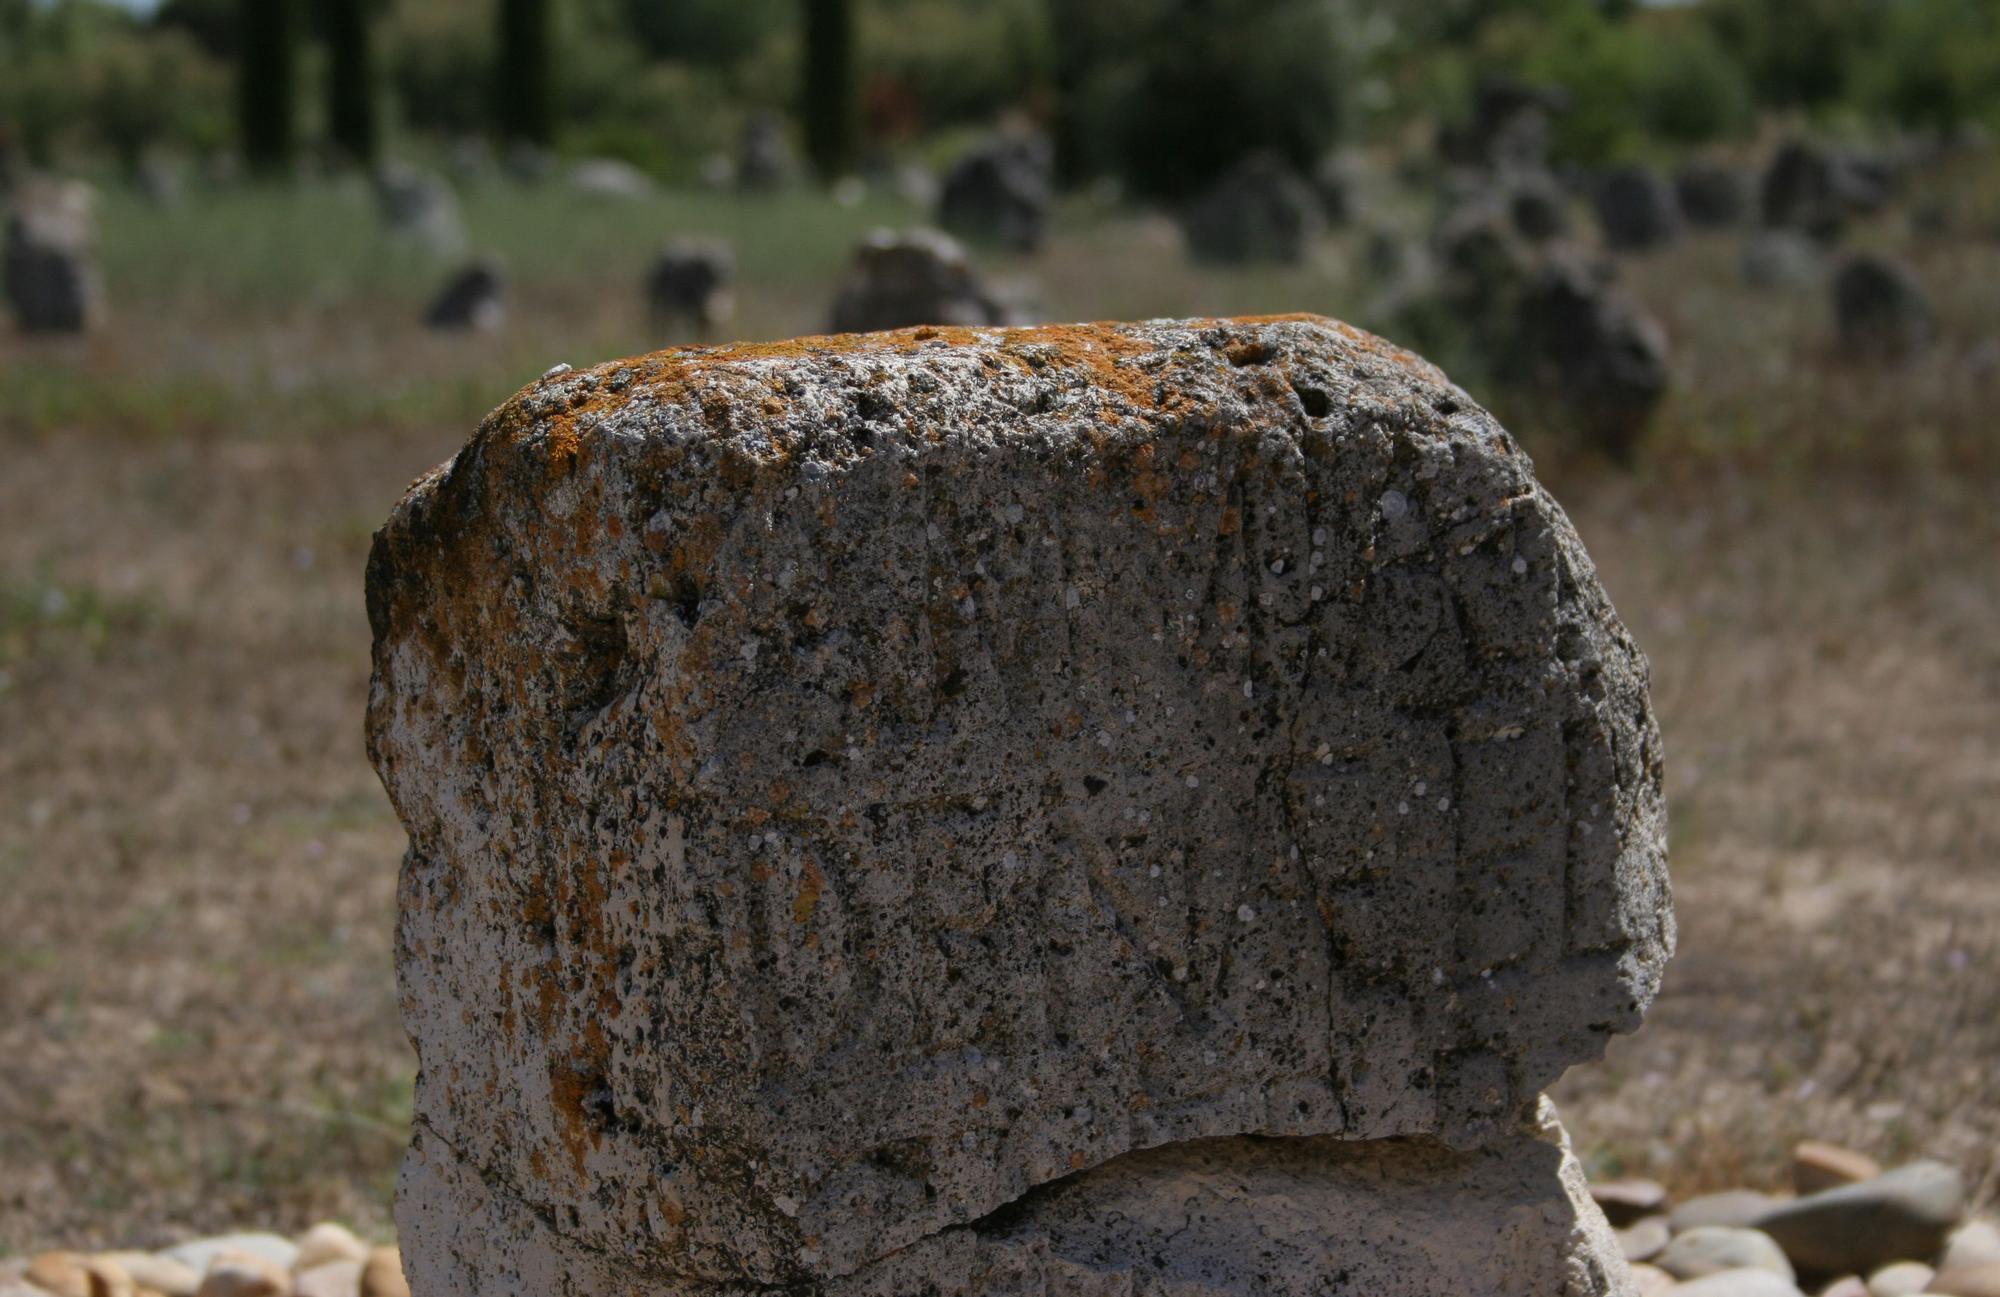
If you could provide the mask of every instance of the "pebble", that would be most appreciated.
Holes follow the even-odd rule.
[[[1799,1269],[1821,1274],[1870,1273],[1892,1262],[1936,1256],[1962,1214],[1965,1198],[1963,1179],[1956,1169],[1938,1162],[1918,1162],[1862,1182],[1831,1189],[1779,1205],[1758,1219],[1756,1226],[1772,1236]]]
[[[1957,1267],[1939,1271],[1924,1292],[1936,1294],[1947,1294],[1951,1297],[2000,1297],[2000,1261],[1990,1261],[1966,1267]]]
[[[1756,1230],[1715,1226],[1703,1226],[1678,1234],[1653,1261],[1661,1268],[1684,1280],[1742,1268],[1764,1269],[1789,1280],[1794,1278],[1793,1266],[1774,1239]]]
[[[1757,1268],[1743,1268],[1719,1272],[1679,1284],[1670,1291],[1670,1297],[1804,1297],[1800,1289],[1791,1281],[1768,1270]]]
[[[1792,1176],[1795,1192],[1802,1196],[1874,1178],[1882,1173],[1883,1168],[1874,1159],[1854,1150],[1822,1141],[1808,1140],[1797,1144],[1792,1153]]]
[[[1590,1184],[1590,1195],[1614,1227],[1623,1228],[1643,1218],[1664,1212],[1668,1206],[1667,1190],[1657,1182],[1641,1179],[1623,1179]]]
[[[223,1252],[212,1259],[195,1297],[287,1297],[291,1290],[291,1276],[287,1270],[260,1256],[243,1252]]]
[[[296,1272],[302,1272],[333,1261],[365,1261],[369,1252],[369,1245],[346,1227],[335,1222],[322,1222],[311,1227],[296,1239],[297,1254],[290,1268]]]
[[[1907,1261],[1885,1266],[1870,1275],[1865,1286],[1868,1297],[1905,1297],[1922,1292],[1936,1274],[1933,1268],[1921,1262]]]
[[[135,1297],[136,1289],[131,1277],[117,1263],[68,1252],[47,1252],[32,1258],[23,1276],[28,1284],[56,1297]]]
[[[1616,1237],[1622,1253],[1628,1261],[1638,1262],[1649,1261],[1661,1253],[1668,1245],[1672,1236],[1665,1216],[1651,1216],[1637,1221],[1625,1228],[1616,1231]]]
[[[357,1260],[341,1260],[324,1263],[298,1273],[294,1280],[293,1297],[356,1297],[360,1294],[364,1262]]]
[[[1857,1276],[1848,1275],[1836,1280],[1818,1291],[1816,1297],[1870,1297],[1868,1285]]]
[[[159,1294],[163,1297],[194,1297],[200,1282],[200,1274],[192,1268],[165,1256],[143,1252],[128,1251],[103,1254],[103,1258],[119,1265],[128,1273],[139,1289]]]
[[[1946,1270],[1967,1268],[1986,1262],[2000,1262],[2000,1226],[1986,1219],[1975,1219],[1958,1228],[1949,1236],[1939,1268]]]
[[[1637,1297],[1664,1297],[1678,1286],[1678,1281],[1668,1273],[1649,1264],[1635,1264],[1630,1267]]]
[[[1677,1234],[1695,1228],[1709,1226],[1744,1228],[1778,1204],[1779,1200],[1768,1194],[1752,1190],[1736,1189],[1704,1195],[1690,1200],[1673,1210],[1669,1218],[1670,1228]]]
[[[261,1258],[287,1271],[291,1270],[299,1250],[291,1241],[275,1234],[264,1232],[246,1232],[191,1241],[165,1250],[162,1254],[202,1273],[206,1272],[212,1259],[224,1252],[238,1252]]]
[[[24,1281],[17,1279],[0,1279],[0,1297],[48,1297],[47,1293],[42,1289],[29,1285]]]
[[[399,1248],[392,1246],[372,1249],[361,1274],[360,1297],[410,1297],[410,1290],[402,1269]]]

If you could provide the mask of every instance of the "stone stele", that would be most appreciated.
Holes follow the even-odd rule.
[[[1290,317],[1024,329],[931,329],[673,352],[548,376],[491,415],[465,450],[414,485],[376,539],[367,578],[375,648],[369,750],[411,838],[401,880],[398,961],[404,1014],[422,1065],[398,1215],[416,1297],[746,1293],[1473,1293],[1624,1293],[1625,1273],[1539,1091],[1641,1018],[1672,947],[1659,748],[1643,663],[1568,522],[1508,433],[1426,362],[1344,324]]]

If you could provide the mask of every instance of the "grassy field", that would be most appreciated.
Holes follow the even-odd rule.
[[[401,834],[362,754],[367,645],[360,579],[369,536],[409,480],[456,449],[484,411],[558,360],[580,364],[657,346],[638,288],[651,250],[676,233],[730,234],[744,270],[734,337],[817,331],[849,245],[870,225],[911,219],[888,198],[845,209],[805,194],[761,203],[703,194],[620,204],[491,186],[464,196],[474,245],[502,256],[514,275],[512,320],[498,336],[430,336],[415,321],[443,267],[383,240],[363,188],[325,182],[287,193],[205,193],[168,212],[113,192],[104,215],[112,321],[87,341],[35,341],[0,332],[0,1248],[167,1242],[190,1230],[340,1217],[381,1234],[408,1113],[412,1062],[396,1019],[389,945]],[[1564,1082],[1559,1097],[1595,1169],[1651,1173],[1679,1188],[1777,1179],[1789,1141],[1807,1133],[1847,1141],[1889,1160],[1928,1151],[1964,1165],[1990,1200],[2000,1152],[2000,530],[2000,253],[1991,175],[1951,179],[1962,236],[1920,239],[1895,215],[1858,236],[1907,253],[1935,295],[1944,341],[1905,368],[1864,366],[1835,355],[1824,295],[1741,288],[1733,238],[1702,238],[1626,267],[1626,283],[1665,319],[1676,346],[1675,393],[1637,470],[1617,473],[1541,433],[1535,409],[1502,408],[1581,527],[1621,610],[1651,655],[1668,749],[1682,952],[1647,1029]],[[1160,221],[1076,206],[1043,256],[989,265],[1047,319],[1311,310],[1374,323],[1381,307],[1358,274],[1358,237],[1301,269],[1230,273],[1188,267]]]

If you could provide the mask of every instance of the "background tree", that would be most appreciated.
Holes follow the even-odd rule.
[[[803,131],[809,159],[821,177],[830,180],[848,173],[854,162],[857,113],[854,62],[854,22],[851,0],[802,0],[804,15]]]
[[[242,0],[239,12],[241,43],[238,64],[239,129],[245,161],[253,171],[269,174],[285,171],[292,163],[296,133],[294,88],[297,60],[296,12],[294,0]]]
[[[328,131],[334,146],[354,162],[371,165],[377,157],[379,140],[373,55],[370,31],[370,0],[322,0],[323,32],[328,52],[327,91]]]
[[[554,141],[554,37],[550,0],[499,0],[497,80],[495,87],[496,121],[503,139],[547,147]]]

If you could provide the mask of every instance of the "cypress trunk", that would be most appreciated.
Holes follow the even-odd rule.
[[[803,133],[810,161],[821,178],[829,181],[850,173],[854,163],[856,124],[853,15],[851,0],[801,0],[804,7],[805,44],[802,95]]]
[[[352,161],[368,166],[377,159],[378,135],[373,62],[369,28],[370,0],[324,0],[324,18],[328,57],[327,107],[329,131],[333,144]]]
[[[240,0],[241,39],[238,75],[239,130],[245,162],[252,171],[263,174],[281,174],[291,167],[295,143],[296,12],[294,0]]]
[[[553,33],[549,0],[499,0],[499,51],[496,91],[496,119],[500,135],[506,140],[548,147],[554,139],[553,74]]]

